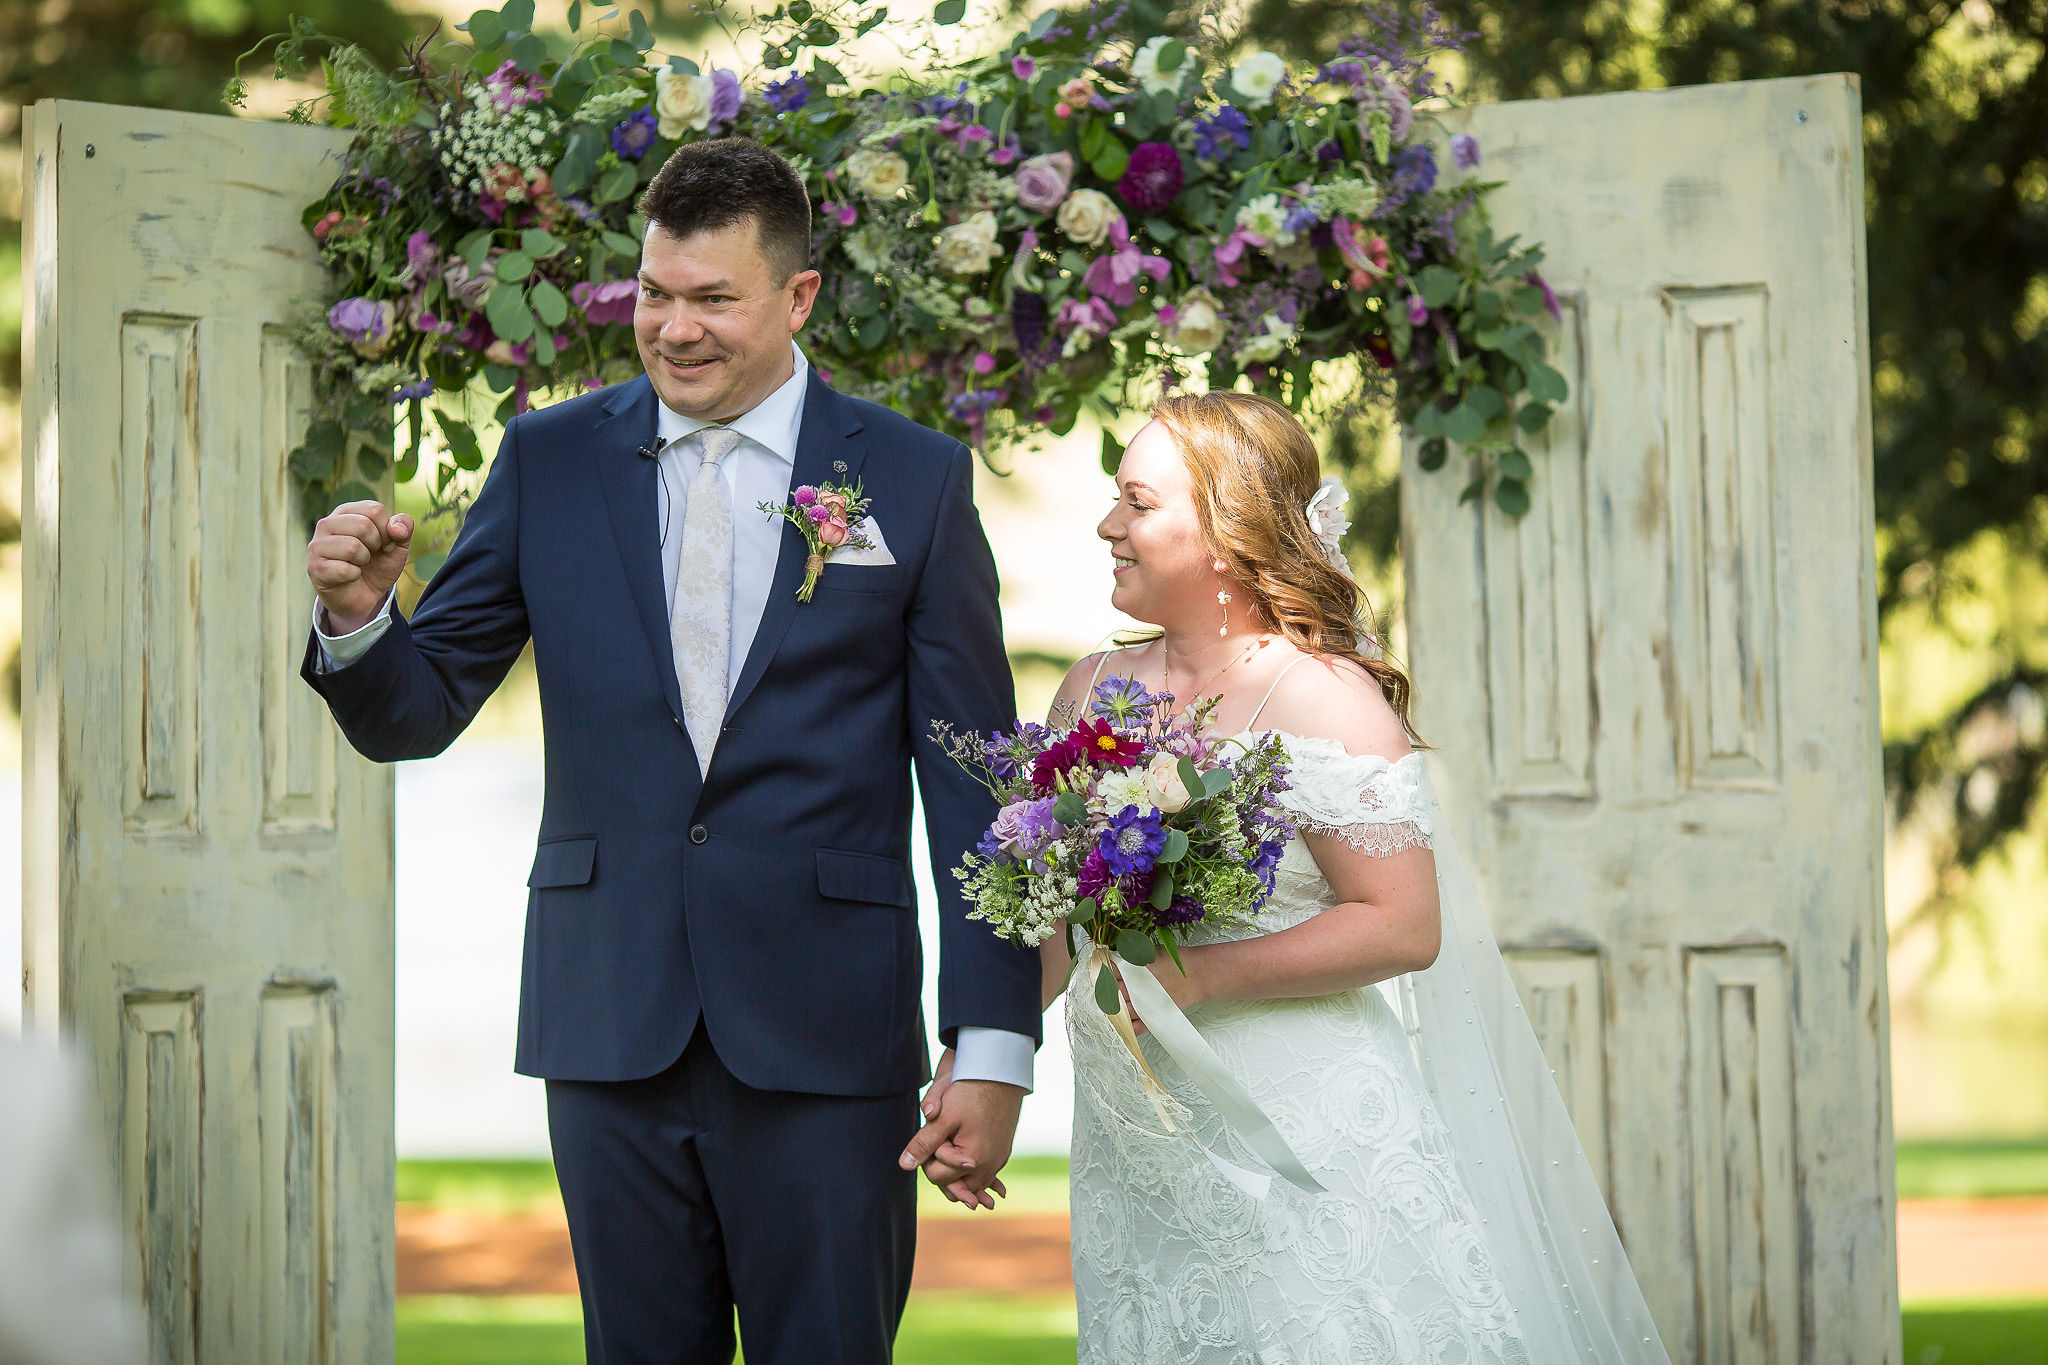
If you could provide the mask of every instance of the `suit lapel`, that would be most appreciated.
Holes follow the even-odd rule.
[[[828,483],[849,485],[859,477],[867,446],[857,435],[863,427],[857,407],[823,382],[813,368],[807,385],[804,409],[790,487]],[[821,609],[821,603],[799,604],[796,595],[802,580],[807,554],[804,538],[794,525],[785,522],[773,579],[760,623],[728,705],[727,718],[736,714],[762,676],[798,611]]]
[[[679,720],[684,715],[671,642],[659,536],[658,463],[637,453],[657,437],[656,402],[650,382],[644,376],[624,385],[606,405],[608,415],[595,426],[593,450],[615,540],[624,567],[632,602],[640,620],[671,710]],[[693,752],[692,773],[698,771]]]

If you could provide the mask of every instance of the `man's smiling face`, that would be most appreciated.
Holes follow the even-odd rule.
[[[762,249],[755,219],[744,218],[719,228],[699,231],[682,238],[651,224],[643,243],[634,325],[641,360],[662,402],[675,412],[703,421],[726,422],[750,410],[790,376],[793,366],[791,339],[809,316],[821,279],[816,270],[801,270],[777,284],[774,267]]]

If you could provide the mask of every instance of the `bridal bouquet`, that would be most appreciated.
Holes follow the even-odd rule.
[[[986,920],[1011,941],[1035,945],[1064,924],[1080,959],[1079,934],[1131,964],[1150,964],[1162,949],[1177,961],[1178,937],[1194,925],[1249,923],[1272,892],[1275,867],[1294,830],[1276,800],[1288,784],[1280,740],[1271,734],[1255,740],[1199,738],[1213,699],[1173,719],[1171,694],[1150,692],[1136,680],[1110,675],[1095,687],[1086,716],[1067,732],[1022,721],[1009,733],[957,734],[941,722],[934,727],[953,759],[982,780],[1004,805],[979,845],[955,871],[975,906],[970,917]],[[1096,971],[1094,995],[1105,1014],[1120,1013],[1116,974]]]

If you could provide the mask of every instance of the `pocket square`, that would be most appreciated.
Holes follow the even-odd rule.
[[[827,565],[868,566],[887,566],[896,564],[878,523],[872,516],[863,520],[855,530],[857,534],[865,537],[871,544],[866,548],[840,547],[830,552],[826,559]]]

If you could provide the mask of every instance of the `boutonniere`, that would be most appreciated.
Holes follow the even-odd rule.
[[[858,480],[850,487],[838,485],[798,486],[786,504],[759,503],[761,511],[783,517],[795,525],[804,537],[808,548],[805,578],[797,593],[798,600],[808,604],[828,556],[840,549],[866,550],[874,548],[864,529],[869,506]]]

